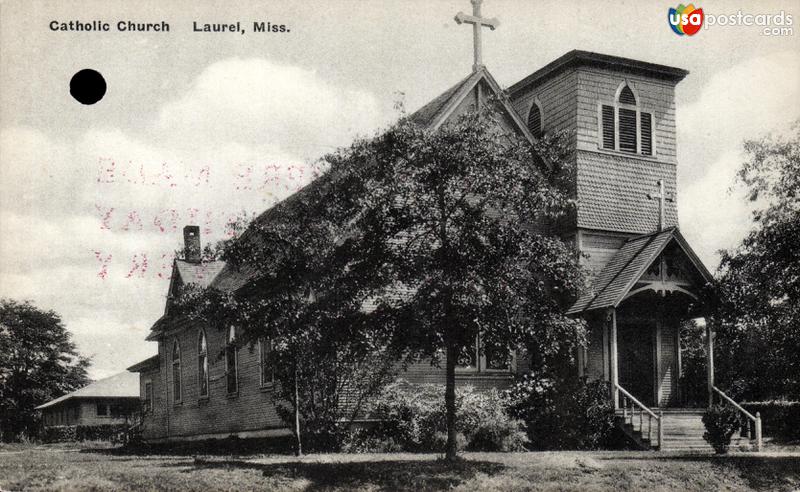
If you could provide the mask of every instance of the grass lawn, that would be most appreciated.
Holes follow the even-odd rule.
[[[751,490],[797,490],[800,486],[800,453],[733,454],[723,457],[700,455],[626,451],[614,452],[490,453],[463,453],[464,460],[453,467],[441,462],[436,455],[397,454],[331,455],[312,455],[300,458],[282,455],[225,456],[221,455],[129,455],[98,445],[0,446],[0,490],[19,490],[313,490],[408,490],[413,491],[450,489],[467,491],[552,490],[678,490],[682,491]]]

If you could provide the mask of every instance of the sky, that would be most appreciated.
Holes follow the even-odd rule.
[[[0,6],[0,297],[26,300],[59,313],[82,354],[92,357],[91,377],[109,376],[157,352],[155,343],[143,341],[151,326],[163,313],[173,251],[181,247],[183,224],[200,224],[203,243],[224,239],[229,219],[262,211],[310,180],[318,158],[360,135],[370,135],[398,117],[397,102],[412,112],[468,74],[472,64],[472,30],[452,20],[457,11],[471,12],[468,0],[273,1],[269,2],[157,2],[1,0]],[[678,205],[681,230],[710,269],[718,267],[718,249],[735,247],[751,227],[750,208],[735,180],[745,139],[785,131],[800,115],[800,0],[701,2],[705,15],[763,14],[793,16],[792,35],[766,37],[759,26],[706,26],[692,37],[673,34],[667,22],[668,3],[657,1],[568,1],[484,0],[483,15],[500,19],[497,30],[483,32],[484,63],[505,88],[572,49],[582,49],[684,68],[691,73],[676,89],[678,140]],[[85,67],[99,71],[108,83],[105,98],[93,105],[82,105],[69,95],[71,76]],[[109,22],[110,32],[52,32],[51,21]],[[170,32],[116,32],[118,20],[170,24]],[[192,23],[238,23],[246,33],[195,33]],[[287,26],[288,33],[254,33],[254,21]]]

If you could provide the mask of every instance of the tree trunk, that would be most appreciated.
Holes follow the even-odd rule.
[[[448,340],[446,352],[446,380],[445,395],[446,417],[447,434],[446,453],[446,460],[453,461],[457,459],[456,405],[455,384],[455,371],[457,355],[457,349],[453,340]]]
[[[302,456],[302,445],[300,423],[299,398],[299,384],[298,371],[295,364],[294,377],[294,405],[295,429],[294,429],[296,437],[296,456]]]

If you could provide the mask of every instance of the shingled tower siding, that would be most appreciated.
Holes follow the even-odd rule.
[[[657,191],[657,181],[663,178],[668,196],[676,197],[675,85],[686,75],[685,71],[638,61],[577,51],[572,51],[512,86],[509,91],[513,106],[521,116],[527,117],[535,100],[541,105],[542,125],[544,133],[566,132],[572,147],[576,174],[573,191],[579,203],[577,213],[563,228],[563,236],[574,241],[578,250],[589,255],[585,262],[593,271],[599,271],[627,238],[658,230],[658,201],[648,199],[646,194]],[[622,88],[627,85],[635,95],[640,113],[638,129],[648,132],[648,124],[640,124],[652,114],[652,140],[641,146],[641,152],[633,153],[604,148],[602,121],[603,106],[615,107]],[[665,227],[677,225],[677,205],[675,200],[667,202]],[[619,131],[619,123],[615,121],[615,130]],[[642,142],[641,134],[636,140]]]

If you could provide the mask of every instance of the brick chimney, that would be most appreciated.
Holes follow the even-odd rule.
[[[199,226],[193,225],[186,225],[183,230],[185,253],[185,261],[199,263],[201,260],[201,249],[200,230]]]

